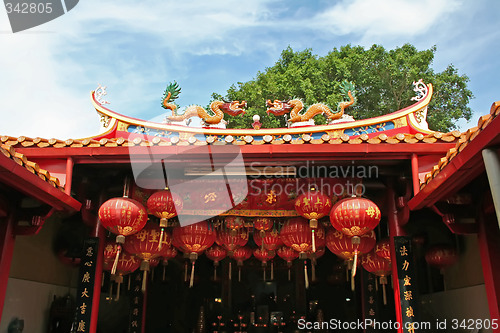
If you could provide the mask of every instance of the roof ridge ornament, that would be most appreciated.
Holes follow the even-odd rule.
[[[419,79],[418,81],[413,81],[414,89],[412,89],[416,92],[417,96],[412,97],[411,100],[417,102],[423,99],[428,93],[428,87],[423,81],[423,79]]]
[[[98,86],[95,90],[94,92],[95,98],[96,101],[102,105],[111,103],[107,101],[102,98],[107,95],[107,94],[106,90],[107,86],[103,86],[100,84],[98,84]]]

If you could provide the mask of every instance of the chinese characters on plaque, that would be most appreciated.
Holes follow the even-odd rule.
[[[144,294],[141,289],[142,283],[142,275],[141,271],[137,271],[134,273],[130,273],[129,278],[131,279],[130,302],[130,316],[129,331],[127,332],[134,333],[140,333],[142,325],[143,301]]]
[[[416,283],[414,279],[414,263],[413,258],[411,238],[400,236],[394,237],[396,259],[396,263],[398,270],[398,279],[400,294],[401,307],[403,322],[403,331],[407,333],[423,332],[413,327],[418,320],[417,318],[418,308]]]
[[[98,247],[99,239],[97,238],[87,238],[84,243],[84,251],[81,260],[79,275],[77,295],[77,304],[75,320],[73,324],[72,332],[80,333],[83,332],[90,332],[90,325],[92,306],[94,282],[95,278],[97,257],[99,249]]]
[[[378,310],[377,284],[375,276],[364,269],[362,271],[363,291],[362,289],[363,300],[363,304],[364,320],[371,320],[371,322],[375,322],[377,320]],[[365,327],[365,332],[376,332],[376,330],[371,326]]]

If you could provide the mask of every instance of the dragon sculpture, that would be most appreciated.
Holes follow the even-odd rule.
[[[337,112],[333,113],[328,106],[322,103],[317,103],[310,106],[305,113],[300,114],[304,107],[303,102],[299,99],[294,99],[287,101],[273,100],[275,101],[268,100],[266,101],[267,113],[271,113],[277,116],[280,116],[290,112],[290,117],[289,122],[293,123],[309,121],[318,114],[325,114],[329,119],[331,121],[338,119],[342,117],[346,108],[354,104],[356,100],[355,91],[355,87],[352,82],[344,81],[340,84],[341,92],[350,101],[343,101],[338,103]]]
[[[172,115],[166,117],[170,121],[180,122],[195,116],[200,118],[207,124],[218,124],[223,121],[224,113],[234,116],[246,113],[244,109],[247,106],[246,101],[239,102],[239,101],[226,102],[220,101],[214,101],[210,104],[210,108],[215,115],[210,115],[202,106],[194,105],[187,107],[184,113],[179,116],[176,112],[177,106],[172,102],[177,98],[181,90],[176,81],[169,84],[166,89],[162,101],[162,107],[172,111]]]

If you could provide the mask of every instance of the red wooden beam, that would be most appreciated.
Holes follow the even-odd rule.
[[[2,313],[4,305],[10,270],[14,247],[15,240],[14,227],[16,221],[12,212],[7,219],[0,219],[0,318],[2,317]]]
[[[59,189],[56,188],[51,185],[12,160],[1,155],[0,158],[0,182],[10,187],[19,192],[36,199],[41,202],[49,205],[59,210],[63,210],[72,212],[80,209],[81,203],[76,200]]]

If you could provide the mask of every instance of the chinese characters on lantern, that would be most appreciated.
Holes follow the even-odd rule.
[[[417,320],[416,318],[418,310],[416,292],[417,294],[416,286],[414,282],[414,263],[413,259],[411,239],[407,237],[399,236],[394,238],[396,258],[396,263],[398,270],[398,279],[400,294],[401,306],[401,310],[403,321],[403,331],[406,333],[414,333],[418,331],[417,329],[413,327]]]
[[[79,283],[77,295],[77,310],[73,327],[73,332],[81,333],[82,332],[89,332],[91,316],[94,283],[95,277],[96,263],[98,251],[98,238],[88,238],[84,244],[84,251],[80,266],[79,279]]]

